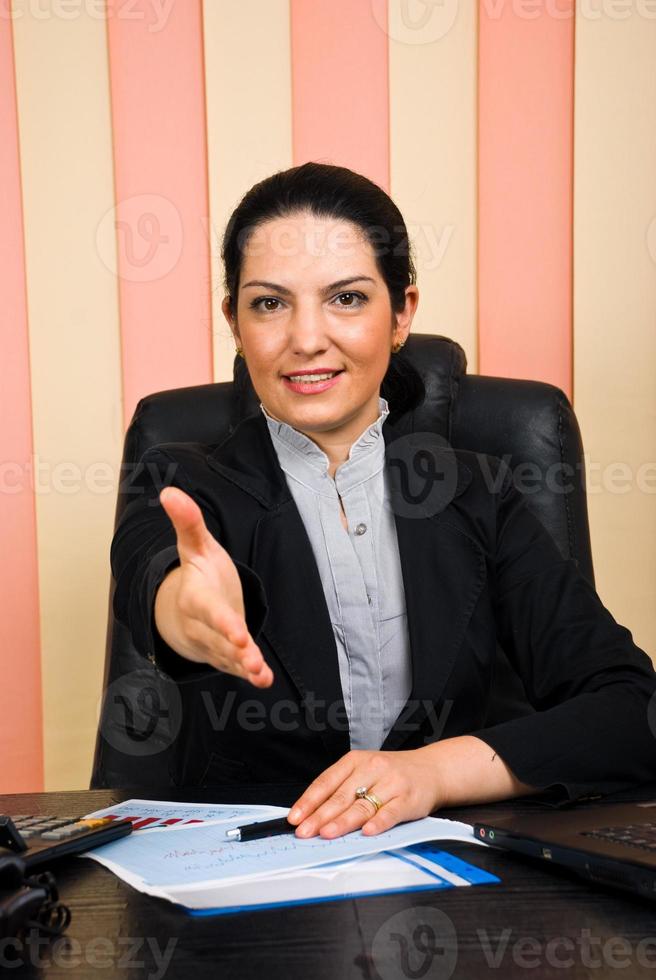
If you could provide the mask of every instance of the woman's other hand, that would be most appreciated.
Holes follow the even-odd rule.
[[[440,808],[491,802],[536,793],[537,788],[520,781],[494,749],[482,739],[473,735],[463,735],[442,740],[417,749],[404,751],[374,751],[352,750],[316,778],[291,808],[288,821],[297,826],[296,836],[334,838],[361,828],[365,835],[382,833],[401,822],[423,818]],[[356,799],[355,792],[363,786],[383,804],[377,812],[374,804],[366,799]]]
[[[319,834],[324,838],[334,838],[361,828],[366,835],[377,834],[405,821],[423,818],[444,803],[439,780],[439,774],[431,757],[424,749],[404,751],[374,751],[352,750],[316,778],[292,807],[288,820],[297,826],[296,836],[309,837]],[[368,792],[375,795],[383,805],[376,813],[374,803],[364,799],[357,799],[355,794],[358,787],[367,787]]]
[[[228,553],[209,532],[198,504],[187,494],[175,486],[162,489],[159,500],[175,528],[180,565],[167,574],[158,589],[154,607],[155,625],[160,635],[168,645],[180,655],[192,661],[209,664],[218,670],[246,679],[257,687],[269,687],[273,681],[273,673],[249,633],[246,622],[243,595],[239,573]]]

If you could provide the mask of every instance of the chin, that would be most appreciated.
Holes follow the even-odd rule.
[[[285,413],[285,419],[291,425],[297,428],[302,428],[314,431],[326,431],[334,428],[342,424],[345,420],[343,412],[338,413],[318,412],[306,412],[299,411]],[[283,414],[278,416],[283,419]]]

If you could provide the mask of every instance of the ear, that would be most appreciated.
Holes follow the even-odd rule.
[[[394,327],[392,339],[393,343],[404,343],[407,339],[418,304],[419,298],[419,291],[417,285],[409,285],[405,291],[405,308],[399,312],[394,314]]]
[[[241,347],[241,341],[237,325],[236,318],[233,318],[230,311],[230,299],[228,296],[224,296],[221,306],[223,314],[229,326],[236,344]]]

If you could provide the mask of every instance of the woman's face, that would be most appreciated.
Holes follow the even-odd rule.
[[[268,221],[257,228],[249,240],[243,256],[235,322],[231,321],[227,297],[222,309],[244,354],[254,388],[268,413],[311,436],[330,433],[330,440],[351,444],[379,415],[378,402],[380,386],[387,369],[392,344],[406,339],[418,299],[417,286],[407,286],[405,311],[397,315],[392,312],[388,290],[376,266],[374,254],[356,224],[304,213]],[[325,381],[303,382],[298,376],[319,370],[331,377]]]

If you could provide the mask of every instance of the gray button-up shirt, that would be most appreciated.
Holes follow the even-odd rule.
[[[379,749],[410,694],[412,674],[404,590],[394,516],[391,508],[385,465],[385,443],[381,428],[389,412],[387,400],[379,396],[380,416],[351,447],[348,459],[337,468],[334,479],[328,475],[329,458],[308,436],[286,423],[274,419],[260,402],[281,468],[305,526],[318,567],[335,636],[342,689],[349,721],[351,749]],[[348,531],[344,528],[340,516],[340,496],[347,519]]]

